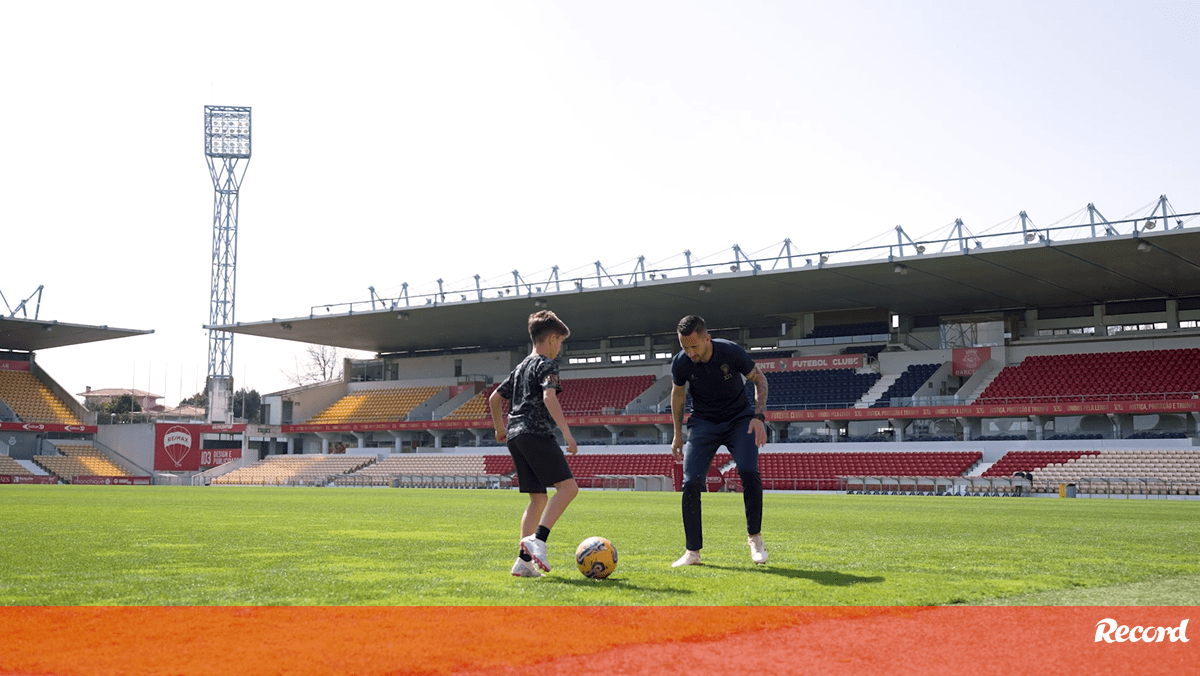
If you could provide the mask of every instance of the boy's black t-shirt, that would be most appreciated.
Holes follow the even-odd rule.
[[[754,369],[754,362],[740,346],[728,340],[712,338],[712,355],[707,363],[694,363],[682,349],[673,359],[671,371],[674,384],[681,386],[686,384],[692,398],[692,415],[707,422],[716,423],[728,422],[738,418],[752,415],[753,407],[747,396],[743,376],[748,375]]]
[[[556,426],[545,405],[543,397],[546,388],[551,388],[558,392],[562,391],[558,363],[554,360],[534,353],[527,356],[497,388],[500,395],[511,402],[506,434],[510,439],[522,434],[533,434],[541,436],[553,436]]]

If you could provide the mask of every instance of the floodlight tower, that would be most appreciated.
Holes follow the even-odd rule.
[[[214,188],[212,263],[209,326],[228,325],[234,323],[235,309],[236,266],[239,189],[251,156],[251,107],[205,106],[205,122],[204,137],[206,158]],[[219,423],[233,422],[233,333],[210,329],[208,345],[208,375],[206,386],[208,397],[207,421]]]

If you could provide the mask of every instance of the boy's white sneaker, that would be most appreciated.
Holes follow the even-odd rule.
[[[521,539],[520,543],[521,549],[533,559],[533,563],[542,571],[547,572],[551,571],[547,558],[547,554],[546,543],[536,538],[535,534]]]
[[[673,568],[691,565],[701,565],[700,551],[686,550],[684,555],[671,564]]]
[[[768,557],[768,553],[762,542],[761,534],[748,536],[748,541],[751,552],[751,557],[753,562],[760,565],[767,563]]]
[[[512,568],[512,575],[515,577],[540,577],[542,574],[532,561],[526,561],[518,557]]]

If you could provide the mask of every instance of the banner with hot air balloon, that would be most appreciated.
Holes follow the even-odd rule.
[[[204,466],[209,467],[241,457],[240,449],[221,449],[210,451],[201,451],[201,435],[207,433],[244,433],[246,425],[215,425],[168,423],[155,423],[155,444],[154,471],[198,471]]]

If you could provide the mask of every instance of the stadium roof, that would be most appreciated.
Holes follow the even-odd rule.
[[[573,340],[672,333],[679,317],[694,313],[706,317],[711,328],[762,326],[794,319],[806,313],[869,309],[912,316],[927,315],[947,316],[1200,295],[1200,230],[1175,230],[1064,241],[1043,240],[997,248],[954,248],[948,253],[916,254],[842,263],[835,257],[798,267],[772,269],[735,260],[722,264],[731,272],[651,278],[646,275],[600,288],[575,287],[573,281],[545,283],[547,291],[528,294],[524,288],[510,296],[424,304],[381,309],[351,304],[345,313],[315,308],[309,316],[212,327],[237,333],[383,353],[475,347],[506,347],[527,344],[525,321],[539,306],[554,310],[571,326]]]
[[[60,347],[153,333],[153,330],[140,330],[111,328],[107,326],[94,326],[12,317],[0,317],[0,349],[33,352],[49,348]]]

